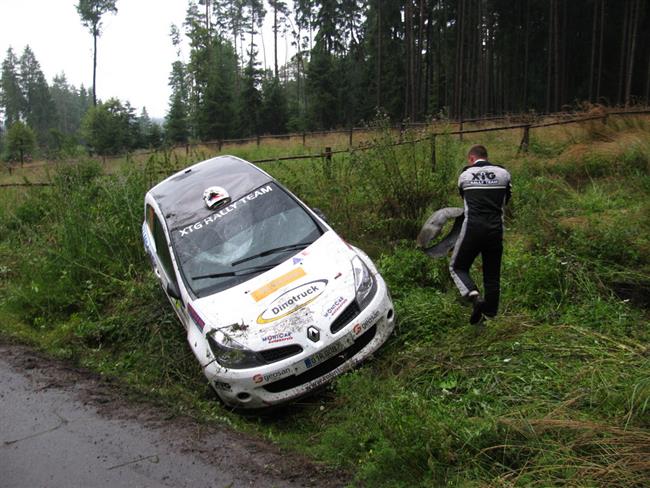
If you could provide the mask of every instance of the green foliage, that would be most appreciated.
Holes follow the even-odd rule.
[[[19,161],[23,163],[26,157],[31,157],[36,147],[36,135],[30,127],[19,121],[9,127],[6,137],[6,154],[5,158],[11,161]]]
[[[82,136],[93,152],[102,155],[117,154],[134,147],[134,140],[137,130],[137,126],[132,108],[128,103],[123,105],[118,99],[112,98],[106,102],[90,108],[82,120]]]
[[[264,167],[310,205],[322,208],[332,224],[352,242],[380,257],[375,261],[392,294],[397,321],[395,332],[371,361],[337,379],[325,394],[307,399],[265,418],[233,419],[209,394],[183,333],[147,265],[140,240],[142,195],[164,172],[191,162],[168,154],[152,155],[143,171],[132,167],[107,178],[96,163],[70,167],[55,176],[53,188],[34,189],[30,199],[3,202],[0,222],[0,332],[35,342],[52,352],[121,379],[141,395],[161,399],[210,421],[231,422],[326,462],[354,474],[353,486],[402,487],[457,486],[644,486],[648,483],[647,456],[650,398],[648,350],[647,270],[650,245],[649,211],[650,177],[638,169],[640,151],[624,148],[604,171],[594,172],[529,155],[525,160],[500,159],[513,173],[515,194],[507,217],[500,314],[480,329],[466,324],[470,309],[463,305],[450,278],[447,259],[432,260],[414,246],[412,236],[431,210],[458,203],[455,181],[470,142],[438,136],[435,168],[431,168],[431,141],[395,146],[399,139],[380,123],[374,139],[382,147],[365,155],[354,152],[306,162],[274,163]],[[611,155],[609,146],[590,155],[601,164]],[[259,156],[279,154],[271,148],[240,149]],[[489,152],[508,154],[494,142]],[[403,142],[420,136],[406,133]],[[480,274],[480,259],[472,273]],[[557,159],[572,152],[571,145]]]
[[[15,211],[23,228],[33,225],[44,230],[28,237],[39,250],[24,262],[19,279],[12,283],[15,294],[9,304],[31,323],[52,324],[55,319],[60,319],[73,312],[85,310],[95,318],[99,317],[101,305],[117,295],[124,284],[138,276],[133,264],[144,261],[139,235],[139,219],[141,211],[141,196],[145,189],[144,178],[136,173],[125,173],[112,177],[100,177],[101,169],[96,163],[63,169],[56,177],[52,191],[43,191],[34,207],[30,199]]]
[[[269,134],[281,134],[286,132],[288,119],[287,102],[284,91],[277,78],[272,78],[262,83],[262,104],[260,112],[262,132]]]
[[[2,107],[4,115],[4,125],[6,129],[19,121],[25,105],[25,98],[20,83],[20,77],[18,64],[19,62],[12,48],[8,47],[6,56],[2,64],[2,73],[0,79],[0,107]]]
[[[56,123],[56,108],[52,99],[47,82],[38,62],[32,50],[26,46],[20,59],[20,79],[22,92],[25,97],[23,115],[26,122],[35,131],[39,145],[46,146],[49,131]]]
[[[262,96],[259,87],[261,80],[261,71],[251,63],[244,70],[242,81],[242,88],[237,107],[238,133],[244,136],[248,136],[260,134],[261,122]]]

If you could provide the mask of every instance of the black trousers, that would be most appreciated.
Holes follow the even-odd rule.
[[[469,272],[476,257],[481,254],[483,266],[484,304],[482,308],[483,312],[486,316],[492,317],[497,314],[500,295],[500,275],[503,247],[503,228],[487,228],[469,223],[457,240],[452,256],[449,267],[451,275],[461,294],[466,297],[471,291],[478,289]]]

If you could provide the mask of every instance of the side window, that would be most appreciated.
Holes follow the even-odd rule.
[[[146,219],[147,225],[151,233],[153,234],[154,230],[155,212],[153,208],[149,205],[147,203],[146,210]]]
[[[175,274],[173,270],[172,261],[167,241],[162,224],[153,211],[153,208],[147,215],[148,224],[152,230],[157,254],[164,270],[168,278],[176,283]],[[151,214],[151,224],[149,222]]]

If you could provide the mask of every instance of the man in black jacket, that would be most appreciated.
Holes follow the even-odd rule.
[[[451,258],[449,267],[451,275],[462,296],[473,302],[473,311],[470,318],[470,324],[478,324],[484,316],[493,317],[497,314],[500,294],[500,273],[503,248],[503,218],[504,208],[511,195],[511,176],[505,168],[489,162],[486,148],[480,144],[470,147],[467,157],[468,164],[461,173],[458,180],[460,194],[464,201],[464,221]],[[482,257],[485,300],[482,299],[476,285],[469,274],[470,267],[479,253]]]

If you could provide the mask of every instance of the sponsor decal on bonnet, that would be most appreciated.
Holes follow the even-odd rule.
[[[313,301],[324,292],[328,282],[325,278],[305,283],[284,293],[274,300],[257,318],[257,323],[264,324],[275,321],[287,316],[304,307]]]
[[[302,277],[306,276],[306,273],[303,268],[296,268],[282,275],[254,291],[251,294],[255,301],[258,302],[288,284]]]

